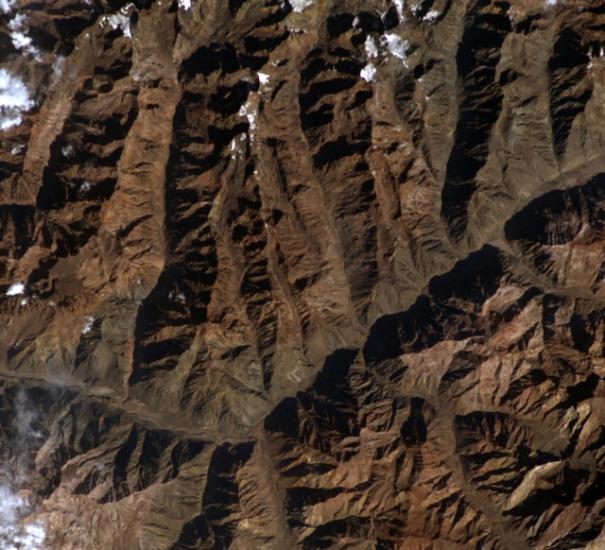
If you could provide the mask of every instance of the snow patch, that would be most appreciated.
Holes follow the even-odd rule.
[[[265,85],[269,83],[269,75],[265,73],[259,72],[258,75],[259,81],[261,85]]]
[[[600,61],[598,60],[602,60],[605,56],[605,51],[603,46],[601,45],[598,52],[596,54],[591,50],[588,52],[589,60],[587,67],[588,69],[592,69],[594,67],[595,63]]]
[[[232,157],[238,154],[243,154],[243,148],[241,144],[246,140],[246,135],[247,134],[243,133],[238,136],[235,136],[231,141],[229,147],[232,153]]]
[[[404,0],[393,0],[393,2],[396,8],[398,14],[401,19],[403,16],[404,4]]]
[[[249,100],[240,107],[238,114],[241,116],[246,118],[249,124],[249,131],[251,142],[253,139],[253,133],[256,128],[257,108],[251,105]]]
[[[440,14],[441,15],[439,11],[435,10],[431,10],[424,16],[423,20],[426,22],[432,22],[439,18]]]
[[[376,73],[376,69],[373,64],[370,63],[363,67],[360,73],[361,78],[362,78],[368,82],[372,82],[374,79]]]
[[[130,22],[130,15],[131,11],[135,6],[131,3],[123,7],[115,14],[104,16],[101,19],[101,25],[104,26],[109,25],[114,30],[120,29],[125,37],[132,38]]]
[[[187,10],[191,9],[191,0],[179,0],[178,3],[179,7],[183,8],[181,9]]]
[[[95,318],[91,316],[87,316],[86,318],[85,316],[85,322],[81,330],[81,334],[88,334],[92,329],[94,322]]]
[[[34,102],[30,99],[28,90],[23,82],[16,77],[12,76],[6,69],[0,69],[0,129],[5,130],[22,123],[21,113],[30,109],[34,106]]]
[[[75,154],[75,150],[73,146],[69,143],[68,145],[61,147],[61,152],[64,157],[69,159],[73,158]]]
[[[177,302],[182,304],[186,303],[186,298],[185,294],[181,291],[182,292],[177,292],[177,291],[173,289],[169,291],[168,296],[171,301]]]
[[[314,2],[314,0],[289,0],[293,11],[298,13],[302,13],[307,7],[311,6]]]
[[[383,39],[384,43],[391,54],[396,57],[402,60],[405,60],[410,46],[409,42],[407,40],[403,40],[401,37],[396,34],[392,33],[387,33],[383,35]]]
[[[6,296],[15,296],[24,294],[25,290],[25,286],[23,283],[19,282],[18,283],[14,283],[10,285],[6,292]]]
[[[7,13],[11,11],[14,4],[14,0],[0,0],[0,11],[4,13]]]
[[[367,36],[365,43],[365,50],[368,57],[369,58],[374,58],[378,56],[378,47],[373,37],[371,36]]]
[[[130,26],[130,19],[128,16],[121,14],[114,14],[108,17],[108,22],[114,31],[119,28],[123,33],[126,38],[132,38]]]

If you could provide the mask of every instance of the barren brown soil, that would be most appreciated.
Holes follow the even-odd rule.
[[[0,0],[0,548],[36,550],[350,549],[361,550],[599,550],[605,548],[605,6],[604,0],[119,0]]]

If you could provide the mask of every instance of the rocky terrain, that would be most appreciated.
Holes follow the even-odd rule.
[[[0,541],[1,549],[120,550],[266,549],[447,550],[605,549],[605,3],[601,0],[45,0],[0,0]]]

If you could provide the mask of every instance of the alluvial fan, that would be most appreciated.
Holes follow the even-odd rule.
[[[0,369],[0,547],[18,550],[368,549],[431,550],[605,549],[605,3],[601,0],[87,0],[0,0]]]

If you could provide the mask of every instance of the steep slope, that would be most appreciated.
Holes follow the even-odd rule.
[[[159,550],[289,548],[557,550],[605,546],[605,127],[605,7],[600,0],[137,0],[0,0],[0,323],[0,498],[6,502],[0,542],[23,548]]]

